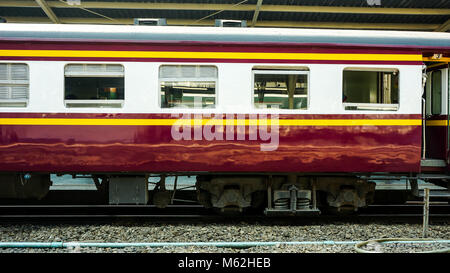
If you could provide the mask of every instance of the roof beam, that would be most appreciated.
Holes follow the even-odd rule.
[[[312,22],[290,21],[258,21],[256,26],[261,27],[281,27],[304,28],[319,28],[342,29],[365,29],[388,30],[415,30],[430,31],[435,29],[433,28],[439,25],[437,24],[412,24],[390,23],[363,23],[329,22]]]
[[[317,6],[275,5],[265,5],[260,11],[283,12],[295,12],[318,13],[340,13],[363,14],[378,14],[401,15],[450,15],[450,9],[435,9],[413,8],[391,8],[369,7],[347,7],[325,6]]]
[[[60,1],[54,0],[46,0],[47,4],[50,8],[65,8],[108,9],[136,9],[159,10],[219,10],[242,11],[255,11],[255,6],[248,4],[237,5],[229,4],[214,4],[192,3],[160,3],[138,2],[89,2],[81,1],[81,5],[69,5]],[[312,6],[290,5],[263,5],[260,9],[261,12],[280,12],[325,13],[341,13],[364,14],[380,14],[403,15],[450,15],[450,9],[413,8],[393,8],[371,7],[349,7],[327,6]],[[0,7],[37,7],[36,3],[31,0],[1,0]]]
[[[445,32],[449,30],[450,30],[450,19],[448,20],[437,28],[438,29],[433,30],[436,32]]]
[[[254,27],[278,27],[313,28],[349,29],[370,29],[393,30],[417,30],[430,31],[434,30],[440,26],[439,24],[409,24],[387,23],[347,23],[325,22],[311,22],[289,21],[257,21]],[[103,18],[69,18],[65,17],[60,19],[61,23],[86,24],[127,24],[132,25],[134,22],[132,18],[117,18],[113,21]],[[182,19],[167,19],[167,25],[200,26],[214,26],[214,20],[204,20],[196,22],[196,20]],[[13,17],[3,16],[10,23],[50,23],[49,19],[44,17]]]
[[[263,0],[258,0],[257,4],[256,5],[254,15],[251,23],[251,27],[254,27],[257,21],[259,14],[260,9],[262,5]]]
[[[58,18],[54,13],[51,8],[50,8],[45,0],[35,0],[36,2],[43,10],[53,23],[57,24],[61,23],[60,22]]]

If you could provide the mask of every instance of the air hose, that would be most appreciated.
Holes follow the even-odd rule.
[[[392,242],[403,243],[423,244],[424,243],[444,243],[448,242],[446,240],[424,239],[418,238],[420,239],[402,238],[385,238],[381,239],[374,239],[357,243],[354,248],[356,252],[361,253],[383,253],[379,251],[371,251],[362,249],[362,247],[372,243],[377,244],[388,243]],[[442,249],[435,250],[431,251],[415,252],[413,253],[450,253],[450,248],[444,248]]]

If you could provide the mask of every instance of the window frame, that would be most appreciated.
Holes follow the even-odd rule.
[[[218,97],[219,87],[218,83],[219,81],[219,69],[217,65],[209,64],[162,64],[158,66],[158,83],[157,94],[158,98],[157,100],[159,109],[170,110],[188,109],[197,111],[200,110],[204,110],[217,109],[219,105]],[[200,82],[214,82],[215,87],[214,98],[215,102],[213,107],[204,107],[200,108],[179,106],[181,107],[162,107],[161,90],[161,81],[172,82],[181,82],[185,81]],[[202,81],[195,78],[188,78],[184,77],[176,78],[160,78],[160,71],[163,66],[192,66],[197,67],[195,66],[214,67],[217,73],[217,78],[202,78]]]
[[[0,107],[5,107],[24,108],[28,107],[30,98],[30,88],[31,86],[30,81],[31,83],[30,76],[30,67],[28,63],[22,62],[0,62],[0,64],[11,65],[25,65],[27,70],[27,80],[8,80],[0,80],[0,86],[15,86],[13,85],[22,86],[27,86],[27,97],[24,99],[0,99]],[[27,81],[26,83],[19,83],[22,81],[24,82]]]
[[[293,68],[292,69],[288,68],[280,68],[282,69],[276,67],[264,66],[264,69],[257,67],[252,68],[251,85],[251,101],[252,109],[255,110],[279,111],[286,111],[287,113],[291,113],[295,111],[306,111],[310,109],[310,83],[311,85],[310,76],[310,72],[309,67]],[[254,101],[255,75],[256,74],[275,75],[282,75],[280,74],[289,75],[307,75],[307,107],[304,109],[294,109],[272,108],[265,108],[257,107]]]
[[[68,63],[64,65],[63,77],[64,75],[63,92],[63,103],[66,108],[123,108],[125,103],[125,89],[126,84],[125,69],[125,65],[121,63]],[[89,78],[104,77],[102,78],[108,77],[112,78],[117,77],[123,77],[124,99],[112,99],[108,100],[94,99],[83,100],[75,99],[66,99],[66,77],[74,78],[79,77]],[[99,75],[101,74],[96,74],[92,75],[87,72],[82,72],[78,74],[80,76],[72,75],[66,76],[66,68],[71,65],[118,65],[122,66],[123,70],[122,75],[116,72],[107,72],[107,74]]]
[[[400,110],[401,95],[400,72],[400,68],[390,68],[368,67],[344,67],[341,74],[342,75],[341,96],[345,95],[344,94],[344,72],[347,71],[372,72],[398,72],[398,103],[394,104],[378,103],[352,103],[342,102],[342,106],[345,111],[383,111],[383,112],[387,111],[396,112]],[[360,107],[363,109],[347,109],[347,107]]]

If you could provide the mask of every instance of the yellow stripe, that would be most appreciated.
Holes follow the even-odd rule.
[[[421,125],[422,120],[414,119],[353,119],[335,119],[337,120],[329,119],[312,119],[310,120],[279,120],[280,126],[416,126]]]
[[[434,67],[438,67],[441,66],[446,65],[448,64],[443,62],[440,62],[430,65],[427,66],[427,69],[430,69]]]
[[[179,58],[220,59],[266,59],[289,60],[342,60],[365,61],[422,61],[422,55],[414,54],[341,54],[319,53],[276,53],[242,52],[177,52],[155,51],[96,51],[74,50],[0,50],[0,56],[17,57],[85,57],[118,58]]]
[[[447,120],[427,120],[426,123],[427,126],[447,126]]]
[[[50,118],[0,118],[0,125],[114,125],[119,126],[123,125],[134,126],[171,126],[175,124],[180,125],[248,125],[272,125],[271,119],[264,120],[250,119],[229,120],[211,119],[80,119]],[[274,122],[274,125],[285,126],[419,126],[423,123],[421,119],[291,119],[287,120],[279,120]]]
[[[439,59],[435,59],[432,57],[423,57],[423,61],[434,62],[442,62],[446,63],[450,62],[450,57],[442,57]]]

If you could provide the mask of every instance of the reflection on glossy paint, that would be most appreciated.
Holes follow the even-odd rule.
[[[115,172],[119,171],[140,172],[193,171],[250,172],[418,172],[420,167],[421,139],[421,126],[280,126],[279,148],[275,151],[260,151],[260,142],[249,140],[247,129],[245,141],[172,140],[170,126],[86,126],[0,125],[0,171],[90,172]],[[307,114],[299,118],[309,118]],[[325,118],[338,118],[330,115]]]

